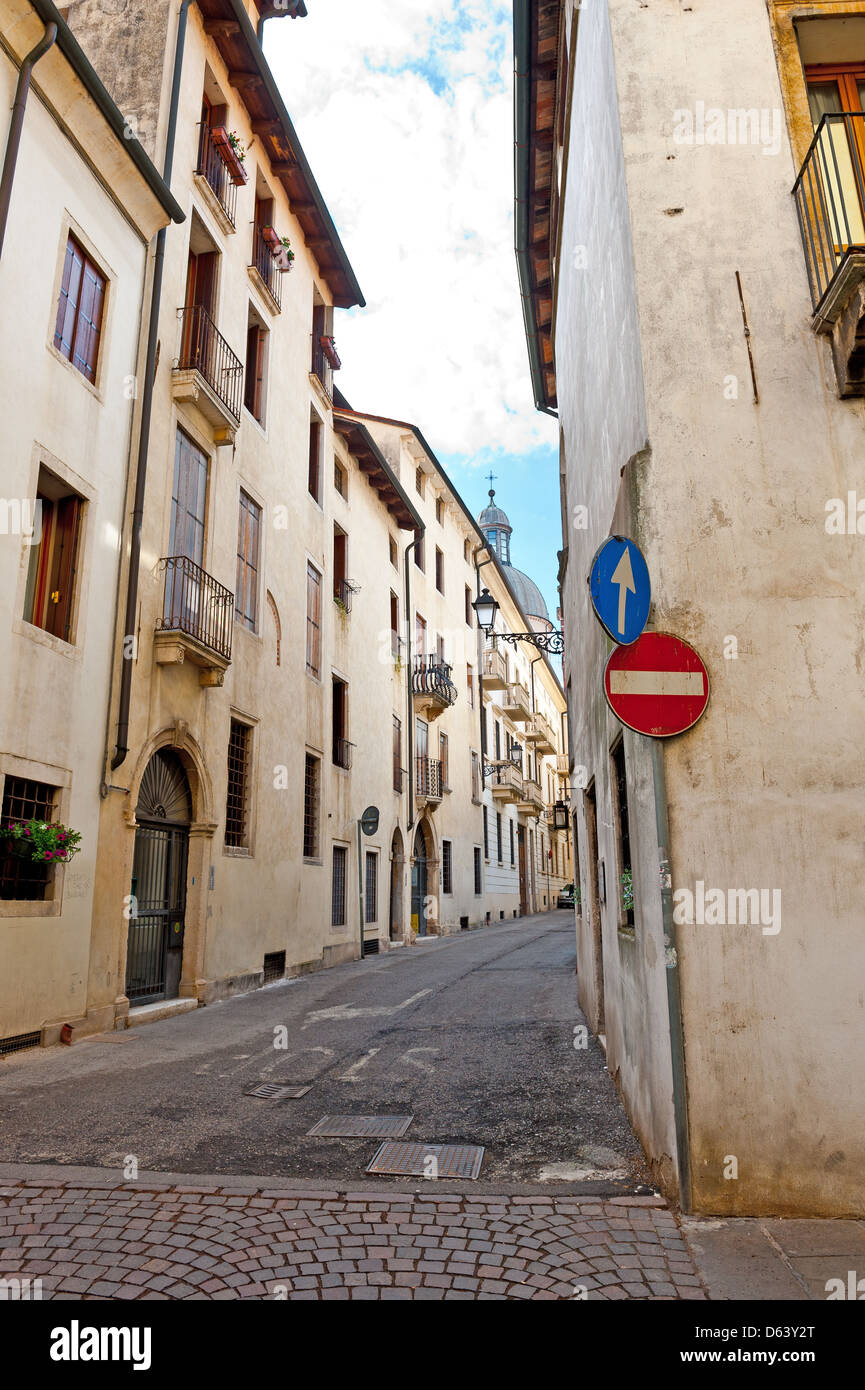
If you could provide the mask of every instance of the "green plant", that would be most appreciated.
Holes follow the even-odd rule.
[[[245,162],[246,152],[240,138],[236,132],[232,131],[228,133],[228,139],[236,156],[241,163]]]
[[[621,878],[623,901],[623,905],[626,911],[631,911],[634,907],[634,896],[632,872],[629,868],[623,872]]]
[[[80,849],[81,834],[59,823],[47,823],[32,819],[26,822],[9,822],[7,826],[0,827],[0,835],[35,862],[69,862]]]
[[[334,595],[334,602],[340,613],[341,618],[346,618],[348,615],[348,608],[343,599],[336,595]]]

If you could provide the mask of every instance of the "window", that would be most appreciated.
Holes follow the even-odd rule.
[[[471,590],[467,584],[465,587],[465,620],[470,629],[473,625],[473,614]]]
[[[510,864],[512,868],[515,866],[515,845],[514,824],[513,819],[509,820],[510,842]]]
[[[106,288],[106,279],[71,234],[68,239],[62,277],[54,337],[54,347],[81,372],[89,382],[95,383]]]
[[[321,504],[321,460],[323,433],[322,421],[313,410],[310,419],[308,475],[308,489],[309,493],[317,503]]]
[[[471,665],[467,665],[467,691],[469,707],[474,709],[474,682],[473,669]]]
[[[348,848],[340,845],[333,845],[332,874],[332,914],[331,923],[333,927],[346,926],[346,892]]]
[[[424,532],[415,530],[415,539],[414,558],[416,567],[423,573],[425,569],[424,538]]]
[[[445,839],[442,843],[442,892],[445,894],[453,894],[452,852],[452,842]]]
[[[501,726],[500,721],[493,719],[494,733],[494,737],[495,759],[497,762],[501,761]]]
[[[398,548],[397,543],[393,537],[389,535],[389,555],[391,565],[398,571],[399,567]]]
[[[463,548],[464,560],[466,563],[470,563],[470,542],[468,538],[464,538],[464,544]]]
[[[81,527],[84,501],[45,468],[39,468],[33,540],[39,535],[39,543],[29,546],[29,563],[23,616],[26,621],[67,642],[73,641],[73,608],[80,555]]]
[[[485,860],[489,861],[489,845],[488,822],[488,809],[485,805],[483,808],[483,832],[484,854]]]
[[[378,853],[367,851],[365,858],[365,923],[372,924],[377,923],[378,913]]]
[[[396,660],[400,657],[400,647],[401,643],[399,629],[399,600],[397,594],[391,591],[390,596],[391,649],[393,659]]]
[[[251,728],[237,720],[231,719],[228,753],[228,779],[226,809],[225,842],[226,847],[240,848],[248,847],[249,831],[249,805]]]
[[[401,720],[393,715],[393,788],[395,792],[401,793],[403,780],[402,759],[402,743]]]
[[[334,458],[334,487],[337,493],[345,499],[347,490],[347,476],[346,471],[338,460]]]
[[[423,469],[419,466],[417,466],[416,471],[415,483],[416,491],[420,497],[424,497],[424,476]]]
[[[347,534],[335,523],[333,535],[333,596],[335,601],[341,605],[345,613],[349,613],[351,606],[351,592],[347,580]]]
[[[479,803],[481,798],[480,771],[479,757],[476,751],[471,751],[471,787],[472,801],[477,804]]]
[[[422,656],[426,654],[427,626],[425,619],[418,613],[416,613],[416,628],[415,639],[416,651],[418,655]]]
[[[338,677],[334,676],[332,680],[332,732],[333,764],[346,770],[351,769],[351,754],[352,746],[347,739],[348,701],[348,685]]]
[[[445,664],[445,659],[444,638],[442,634],[437,634],[436,639],[436,659],[438,664],[442,666]]]
[[[317,860],[320,855],[319,837],[320,775],[320,758],[308,753],[305,758],[303,840],[303,859]]]
[[[437,590],[444,595],[444,559],[443,552],[436,546],[435,555],[435,580]]]
[[[252,631],[256,631],[258,616],[258,584],[261,522],[262,508],[242,490],[240,494],[237,558],[235,609],[236,619]]]
[[[4,839],[0,842],[0,901],[44,901],[52,878],[53,870],[50,864],[36,862],[11,852],[11,842]],[[25,778],[6,775],[0,817],[4,826],[12,822],[25,822],[33,819],[51,823],[55,820],[58,788]]]
[[[496,816],[497,850],[497,861],[500,866],[503,862],[502,843],[502,814],[497,811]]]
[[[630,846],[626,770],[624,748],[624,741],[620,738],[611,754],[611,759],[614,789],[614,806],[617,822],[620,875],[618,897],[622,922],[630,926],[634,925],[634,907],[625,907],[625,879],[630,884],[632,868]],[[628,892],[628,897],[633,896]]]
[[[264,424],[265,384],[265,372],[267,332],[250,307],[248,322],[244,398],[244,406],[260,423]]]
[[[474,867],[474,892],[477,897],[482,894],[482,872],[481,851],[480,847],[475,846],[473,851]]]
[[[307,567],[307,627],[306,672],[316,678],[320,678],[321,654],[321,575],[309,561]]]
[[[443,526],[444,522],[444,505],[443,500],[437,496],[435,504],[435,512],[436,520],[439,525]]]
[[[441,767],[441,779],[443,789],[449,789],[449,740],[447,734],[440,732],[439,737],[439,756]]]

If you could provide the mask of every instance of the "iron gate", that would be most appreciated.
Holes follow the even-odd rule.
[[[150,1003],[178,996],[183,947],[188,837],[187,828],[143,824],[136,829],[132,889],[133,901],[129,925],[126,992],[131,1003]]]

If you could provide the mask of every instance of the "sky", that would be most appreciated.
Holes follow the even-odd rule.
[[[307,0],[307,19],[273,19],[266,25],[264,47],[296,129],[367,301],[367,308],[336,313],[335,335],[343,365],[336,382],[353,407],[417,423],[474,515],[487,503],[488,472],[495,473],[496,502],[505,509],[514,528],[511,560],[539,584],[555,622],[557,551],[560,547],[557,423],[534,409],[513,242],[513,67],[512,0]]]

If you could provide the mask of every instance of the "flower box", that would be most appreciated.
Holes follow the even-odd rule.
[[[289,238],[280,236],[272,226],[268,226],[261,229],[261,236],[270,249],[277,268],[282,274],[291,271],[295,256]]]
[[[232,140],[232,134],[225,127],[216,126],[211,129],[211,137],[229,173],[233,183],[237,186],[244,186],[248,181],[248,174],[244,165],[245,153],[236,135]]]
[[[264,240],[273,251],[277,251],[282,244],[280,236],[272,226],[266,226],[261,229],[261,234]]]
[[[342,364],[336,348],[335,341],[332,336],[322,336],[320,340],[322,349],[333,370],[339,370]]]
[[[11,822],[6,826],[0,826],[0,851],[38,863],[68,863],[80,849],[81,834],[59,823],[47,823],[32,819],[26,822]]]

